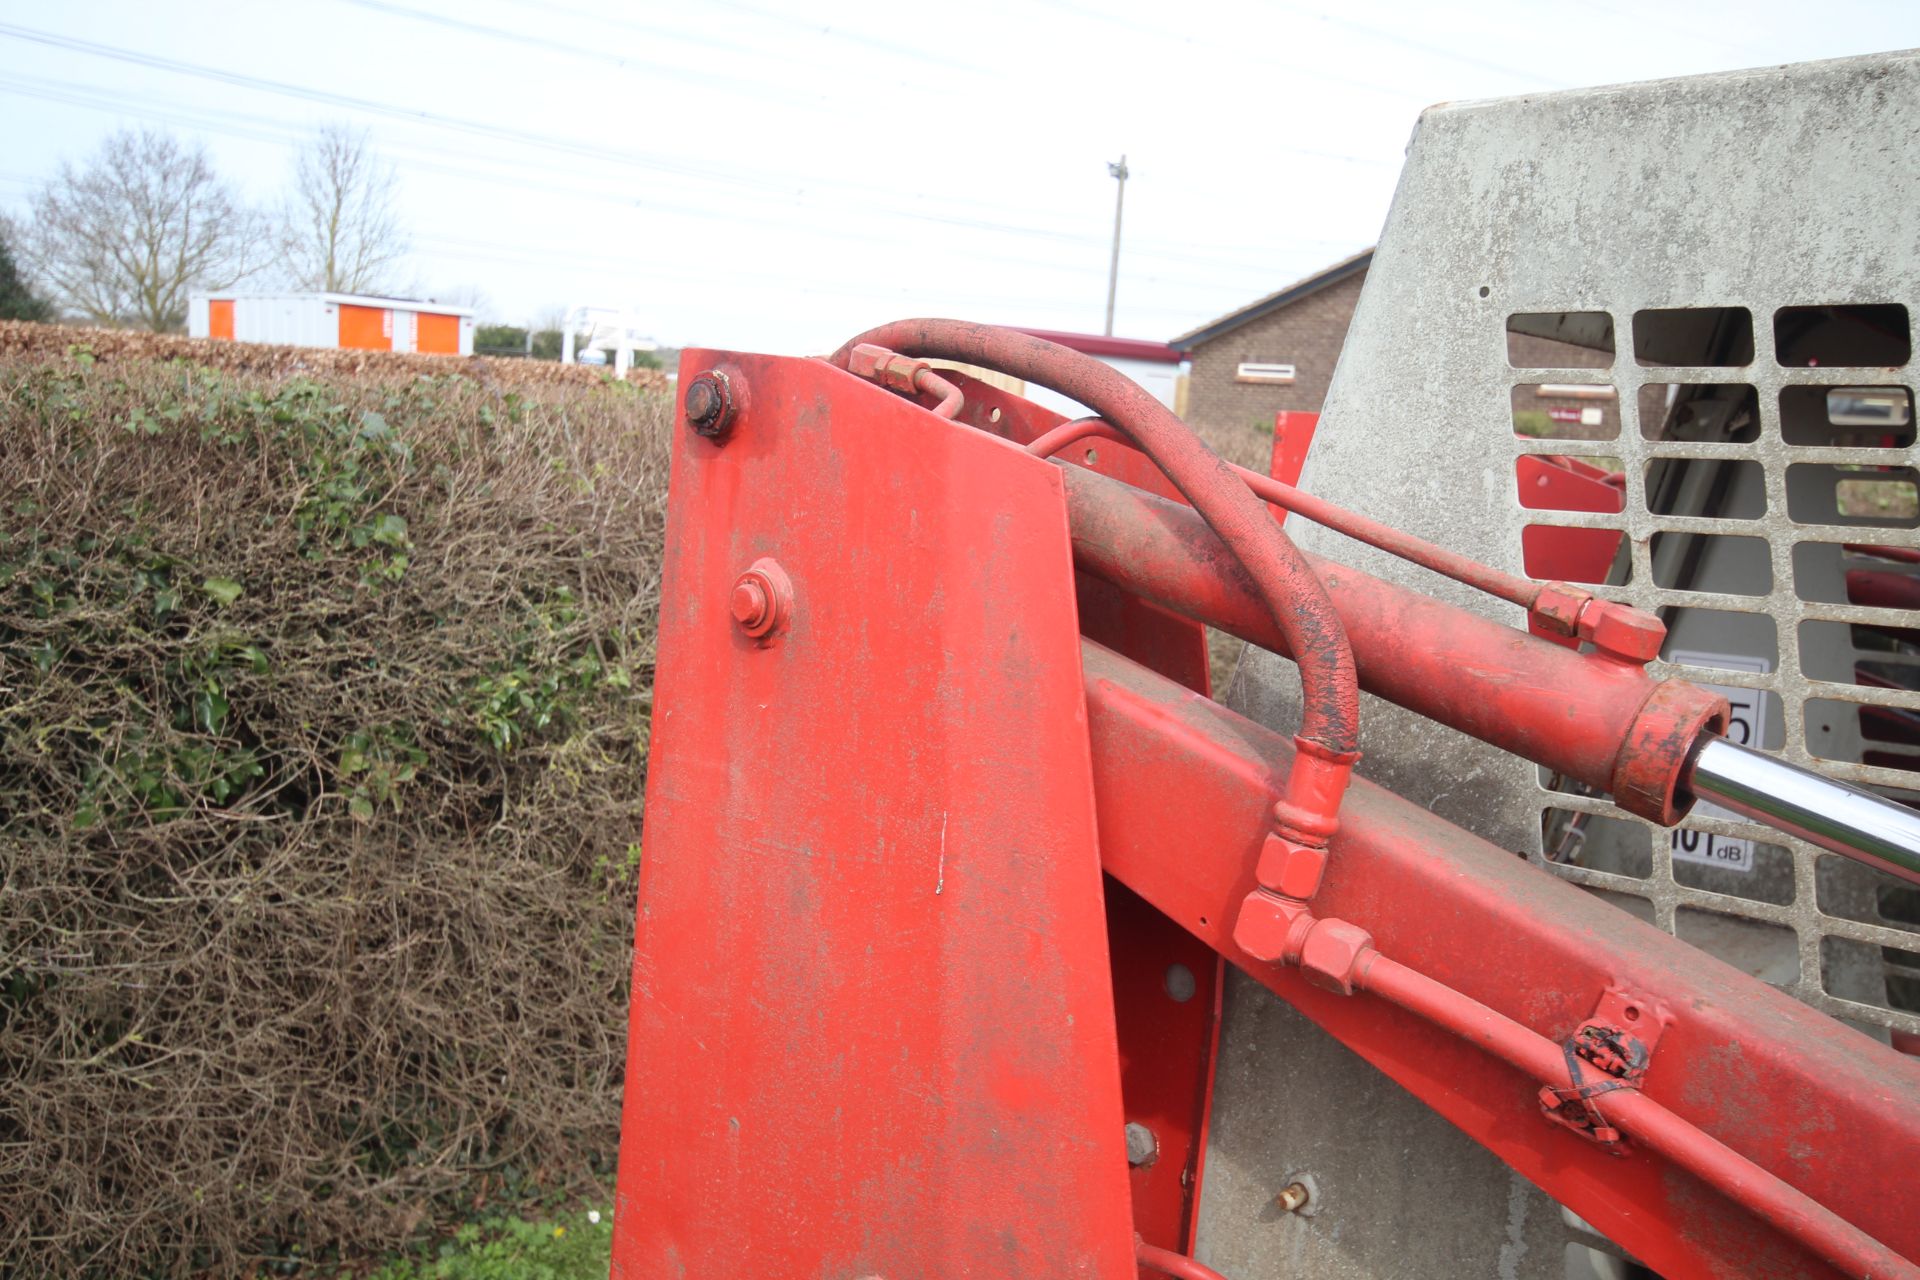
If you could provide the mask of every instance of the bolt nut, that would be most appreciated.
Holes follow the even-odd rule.
[[[1269,834],[1259,855],[1256,874],[1261,886],[1284,897],[1307,900],[1312,898],[1320,886],[1327,860],[1326,850],[1290,840],[1277,834]]]
[[[1297,951],[1296,931],[1310,926],[1313,919],[1305,902],[1282,898],[1264,889],[1256,889],[1244,899],[1234,923],[1233,936],[1235,945],[1252,958],[1271,963],[1282,963]]]
[[[749,636],[767,643],[786,627],[792,613],[793,591],[791,581],[777,562],[770,558],[763,558],[754,562],[735,582],[729,600],[729,610],[737,626]]]
[[[1299,964],[1307,981],[1317,986],[1343,994],[1352,994],[1359,965],[1374,951],[1371,935],[1360,927],[1339,919],[1321,919],[1311,928],[1301,946]]]
[[[717,368],[700,373],[689,384],[682,400],[688,423],[696,433],[709,438],[717,438],[727,431],[734,415],[734,399],[727,375]]]
[[[1143,1167],[1151,1164],[1157,1159],[1159,1148],[1157,1138],[1151,1129],[1137,1122],[1129,1122],[1125,1127],[1125,1140],[1127,1159],[1131,1167]]]

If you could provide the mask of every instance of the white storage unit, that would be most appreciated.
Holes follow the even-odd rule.
[[[195,337],[324,348],[372,350],[428,354],[471,355],[475,323],[473,309],[426,301],[319,292],[313,293],[255,294],[216,293],[192,295],[189,305],[188,332]]]

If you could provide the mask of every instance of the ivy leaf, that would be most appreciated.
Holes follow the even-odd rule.
[[[408,533],[408,524],[404,518],[393,514],[381,514],[373,522],[372,541],[391,546],[402,546],[406,544]]]
[[[221,606],[231,605],[243,594],[244,589],[239,582],[225,578],[209,578],[204,581],[202,589]]]
[[[204,732],[219,733],[223,728],[230,710],[229,700],[217,691],[204,691],[195,695],[193,702],[193,713],[196,727]]]
[[[357,790],[350,800],[349,809],[350,814],[354,819],[365,822],[371,822],[375,815],[374,805],[368,796],[362,791]]]

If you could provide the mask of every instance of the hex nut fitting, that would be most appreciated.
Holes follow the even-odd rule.
[[[697,434],[712,439],[724,435],[731,425],[735,414],[735,398],[727,374],[717,368],[699,373],[689,384],[683,398],[683,406],[688,423]]]
[[[1339,919],[1320,919],[1308,931],[1300,950],[1299,963],[1306,980],[1314,985],[1346,995],[1352,994],[1361,964],[1374,952],[1371,934],[1358,926]]]
[[[1256,889],[1244,899],[1234,923],[1233,934],[1235,945],[1252,958],[1270,963],[1285,963],[1297,953],[1305,931],[1311,927],[1313,919],[1306,902],[1281,897],[1265,889]]]
[[[747,635],[766,644],[785,629],[791,617],[793,602],[792,582],[778,563],[769,557],[757,560],[736,579],[729,600],[729,611],[736,625]]]
[[[1267,836],[1257,863],[1256,877],[1262,887],[1283,897],[1308,900],[1318,891],[1327,861],[1327,850],[1300,843],[1273,832]]]

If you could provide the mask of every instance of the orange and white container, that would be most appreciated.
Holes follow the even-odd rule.
[[[274,294],[209,293],[190,297],[188,327],[193,337],[325,348],[453,355],[471,355],[475,322],[473,309],[426,301],[322,292]]]

